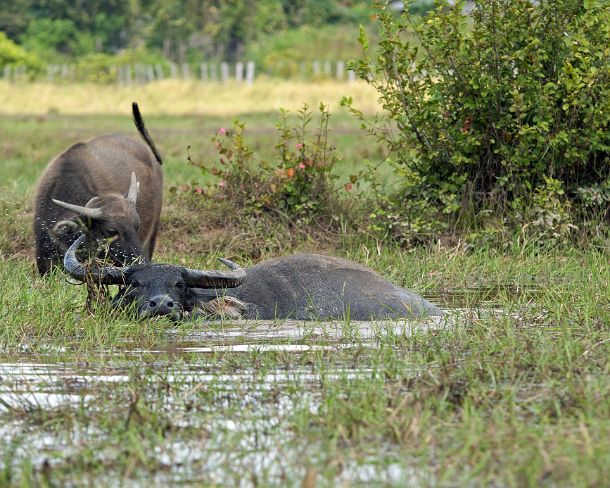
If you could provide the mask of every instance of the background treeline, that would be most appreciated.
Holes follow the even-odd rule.
[[[257,70],[274,75],[294,75],[302,63],[319,59],[350,60],[360,54],[356,39],[358,25],[370,24],[373,11],[369,1],[361,0],[133,0],[128,2],[117,0],[42,0],[18,0],[5,3],[0,12],[0,66],[25,66],[28,72],[42,71],[44,65],[76,62],[98,66],[101,71],[105,64],[145,63],[149,64],[172,63],[197,65],[202,62],[251,60],[256,62]],[[413,4],[412,9],[424,11],[431,6],[432,0],[422,0]]]
[[[178,63],[192,58],[213,57],[225,60],[235,60],[243,55],[247,45],[266,35],[307,25],[315,26],[343,23],[358,23],[366,20],[369,9],[364,1],[339,2],[328,0],[303,0],[295,2],[282,0],[190,0],[136,0],[128,2],[116,0],[79,0],[75,1],[51,0],[43,1],[19,0],[4,6],[0,21],[0,28],[11,39],[43,57],[60,55],[73,57],[94,53],[114,54],[122,49],[143,47],[160,52]]]

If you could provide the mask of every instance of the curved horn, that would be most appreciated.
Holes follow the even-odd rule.
[[[135,172],[132,171],[131,176],[131,183],[126,198],[135,205],[136,205],[138,193],[139,191],[139,182],[138,182],[136,177]]]
[[[236,264],[230,261],[220,258],[221,261],[232,269],[232,271],[206,270],[206,271],[183,268],[183,272],[187,286],[201,288],[231,288],[239,286],[243,281],[246,275],[246,271]],[[227,264],[226,261],[232,264]]]
[[[228,267],[233,270],[241,269],[241,266],[234,262],[225,258],[218,258],[219,261],[224,264]]]
[[[119,284],[124,284],[124,274],[128,268],[123,268],[111,266],[107,266],[100,269],[96,267],[88,269],[80,262],[76,256],[76,252],[86,237],[84,234],[77,238],[67,251],[64,257],[63,263],[66,270],[69,275],[78,280],[84,282],[89,275],[95,282],[106,285]]]
[[[72,204],[58,200],[52,199],[54,203],[62,207],[77,213],[88,217],[94,219],[100,219],[102,216],[102,210],[99,208],[90,208],[82,206]]]

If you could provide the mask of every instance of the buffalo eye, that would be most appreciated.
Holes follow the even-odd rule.
[[[185,283],[181,281],[180,282],[176,282],[174,286],[179,289],[184,289],[185,285]]]
[[[129,283],[129,287],[136,288],[140,286],[140,283],[136,280],[134,280]]]
[[[104,229],[102,232],[104,237],[106,238],[110,238],[114,237],[118,235],[118,231],[115,229]]]

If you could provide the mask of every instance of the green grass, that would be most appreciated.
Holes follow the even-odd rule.
[[[148,479],[152,485],[203,484],[299,485],[304,479],[316,478],[319,486],[432,486],[601,486],[610,478],[610,368],[610,270],[607,253],[592,250],[564,249],[543,253],[519,247],[504,255],[491,248],[470,252],[440,248],[404,250],[360,236],[343,239],[330,251],[367,264],[391,279],[454,311],[444,323],[431,329],[375,324],[368,335],[358,323],[300,324],[299,335],[277,335],[294,324],[171,323],[166,321],[135,322],[101,308],[94,317],[86,313],[84,288],[69,284],[60,272],[46,279],[37,278],[29,245],[30,201],[36,178],[48,159],[74,141],[107,131],[135,132],[126,116],[49,116],[40,121],[33,117],[3,117],[0,121],[0,164],[2,169],[0,229],[0,485],[39,486],[125,484]],[[185,146],[191,143],[201,157],[213,157],[209,141],[215,129],[231,122],[224,118],[145,116],[149,128],[166,156],[166,188],[200,177],[195,169],[184,164]],[[197,206],[188,206],[188,199],[168,192],[158,259],[211,267],[226,248],[213,248],[211,235],[199,235]],[[358,134],[350,119],[337,115],[334,128],[345,164],[356,164],[365,152],[382,154]],[[257,115],[246,117],[259,150],[270,152],[275,116]],[[280,348],[297,344],[313,347],[309,351],[293,352]],[[241,353],[226,349],[236,345],[254,347]],[[281,347],[275,351],[260,349],[270,345]],[[55,401],[51,395],[72,395]]]
[[[51,159],[76,142],[104,133],[123,132],[138,137],[130,117],[122,115],[50,115],[3,115],[0,119],[0,160],[3,178],[0,190],[16,190],[21,192],[30,190],[43,169]],[[146,125],[165,159],[164,171],[166,180],[169,186],[201,179],[199,170],[187,164],[188,146],[194,161],[209,162],[217,160],[218,156],[211,141],[212,136],[220,127],[231,128],[236,117],[199,115],[170,116],[148,115],[145,106],[141,105]],[[385,156],[385,151],[363,136],[357,122],[343,110],[338,110],[331,117],[330,142],[343,158],[338,167],[341,172],[350,171],[352,166],[359,168],[364,160],[381,161]],[[279,118],[277,113],[263,113],[238,116],[239,120],[246,123],[245,134],[253,150],[264,158],[270,158],[274,153],[277,136],[276,124]]]

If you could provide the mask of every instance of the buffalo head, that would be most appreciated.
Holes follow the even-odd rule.
[[[57,240],[72,232],[79,231],[84,232],[87,236],[90,250],[93,254],[97,254],[97,248],[100,243],[108,244],[107,253],[112,262],[116,264],[131,263],[137,260],[148,261],[142,247],[138,234],[140,219],[136,207],[139,184],[134,173],[132,171],[130,187],[126,195],[115,193],[109,193],[91,198],[84,207],[55,199],[51,200],[57,205],[76,213],[74,217],[62,220],[56,223],[50,232],[51,236]]]
[[[191,312],[200,303],[201,297],[192,288],[204,289],[232,288],[240,285],[246,274],[244,269],[227,260],[221,260],[231,267],[232,271],[204,270],[196,270],[178,266],[159,264],[137,264],[123,267],[109,266],[88,268],[78,260],[76,253],[86,236],[80,236],[70,247],[64,256],[64,268],[74,278],[81,281],[90,280],[101,285],[119,285],[120,289],[112,304],[118,307],[134,307],[139,317],[168,316],[177,321],[186,312]]]

